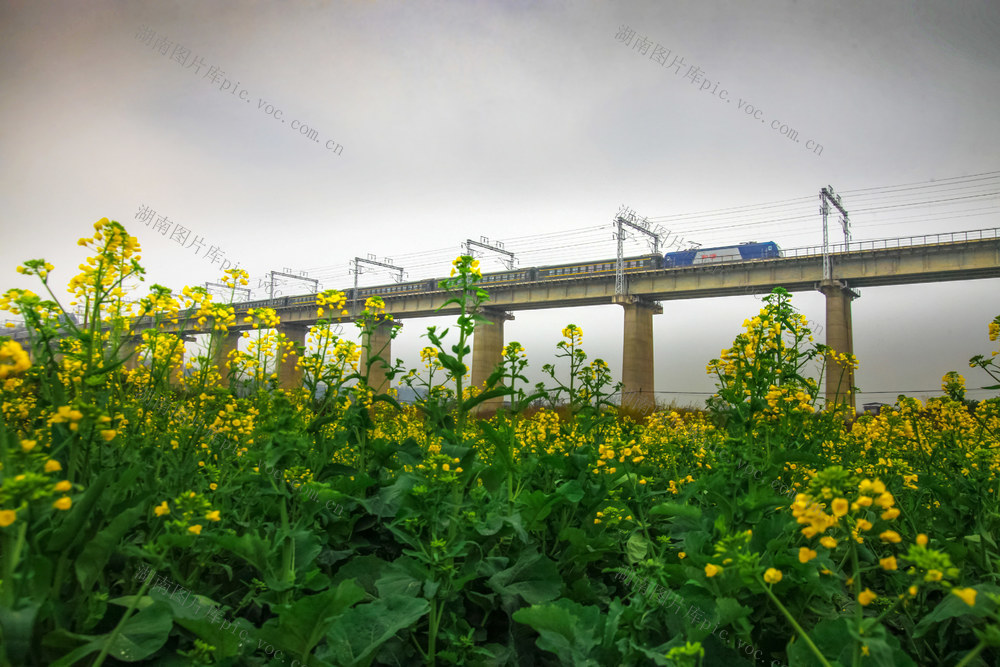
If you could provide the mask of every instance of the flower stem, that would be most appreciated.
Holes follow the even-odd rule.
[[[803,628],[799,624],[786,608],[781,603],[772,592],[770,586],[764,584],[763,580],[758,576],[757,580],[763,587],[765,592],[778,607],[780,610],[806,643],[824,667],[831,667],[831,666]]]

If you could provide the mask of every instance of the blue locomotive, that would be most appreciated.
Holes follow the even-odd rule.
[[[664,255],[663,264],[664,268],[745,261],[750,260],[768,259],[781,257],[781,251],[775,242],[758,243],[754,241],[733,246],[694,249],[668,253]]]

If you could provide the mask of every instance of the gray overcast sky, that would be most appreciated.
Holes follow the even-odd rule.
[[[445,275],[465,238],[504,240],[525,266],[614,256],[610,222],[621,204],[704,246],[772,239],[787,249],[821,242],[817,192],[828,183],[844,196],[857,240],[1000,227],[997,173],[1000,163],[1000,4],[993,2],[804,1],[550,2],[4,2],[0,6],[0,200],[4,216],[0,263],[3,287],[36,287],[12,271],[25,258],[46,257],[62,285],[83,257],[75,243],[103,215],[121,221],[141,241],[148,280],[178,288],[218,279],[220,269],[202,256],[212,246],[260,280],[270,269],[307,271],[327,288],[349,287],[348,260],[371,252],[404,265],[412,279]],[[945,371],[960,370],[978,387],[986,378],[968,374],[967,358],[989,350],[986,323],[1000,311],[998,279],[864,290],[853,310],[859,386],[868,391],[937,388]],[[760,303],[749,297],[664,303],[665,313],[655,318],[657,390],[712,391],[704,364],[730,342]],[[562,326],[571,321],[584,327],[586,349],[621,371],[621,308],[609,307],[517,313],[505,336],[526,346],[536,369],[550,360]],[[199,255],[134,218],[143,205],[203,238]],[[426,320],[411,320],[394,347],[393,353],[416,365]],[[792,301],[809,317],[823,325],[823,296],[799,292]],[[770,127],[773,120],[798,132],[798,143]],[[318,142],[291,129],[300,122],[316,130]],[[628,44],[618,35],[623,25],[637,33]],[[370,275],[367,284],[390,282],[386,276]]]

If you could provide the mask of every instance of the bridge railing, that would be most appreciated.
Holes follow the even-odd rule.
[[[831,244],[829,248],[830,254],[839,253],[941,244],[977,240],[995,239],[1000,238],[1000,227],[984,229],[936,234],[932,234],[870,240],[852,241],[848,243]],[[782,249],[782,258],[806,257],[822,255],[824,248],[820,245],[786,249]]]

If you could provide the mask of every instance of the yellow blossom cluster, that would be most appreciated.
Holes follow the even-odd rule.
[[[899,516],[899,510],[894,507],[895,500],[880,480],[864,479],[858,486],[858,491],[852,502],[844,497],[837,497],[829,487],[823,487],[817,497],[807,493],[798,493],[791,507],[797,523],[805,525],[801,532],[806,538],[812,538],[825,533],[830,528],[838,525],[844,517],[852,538],[859,542],[863,542],[862,532],[870,531],[873,525],[869,518],[872,512],[880,512],[881,520],[890,521]],[[891,530],[887,530],[878,535],[883,542],[899,542],[899,535]],[[819,542],[831,550],[837,547],[837,540],[829,535],[824,535]]]
[[[22,314],[21,304],[34,302],[38,300],[38,296],[30,290],[24,289],[12,288],[0,296],[0,309],[16,315]]]
[[[306,336],[306,348],[315,352],[298,357],[296,367],[305,373],[307,378],[316,381],[322,380],[329,386],[336,385],[345,377],[358,371],[362,348],[355,343],[338,337],[327,327],[313,327]]]
[[[128,278],[140,275],[144,270],[138,265],[140,247],[137,239],[129,235],[120,223],[104,218],[94,223],[95,232],[92,238],[79,238],[78,245],[91,249],[96,253],[86,258],[85,262],[79,265],[81,273],[71,279],[67,288],[75,299],[70,305],[84,304],[88,310],[96,301],[100,301],[104,317],[121,315],[131,311],[131,306],[125,303],[124,283]]]
[[[346,317],[350,314],[346,309],[346,298],[343,293],[335,290],[327,290],[317,295],[317,317],[324,317],[326,306],[335,311],[340,309],[340,316]]]
[[[789,411],[813,412],[812,403],[814,397],[797,387],[779,386],[771,385],[769,390],[765,397],[770,410],[776,418]]]
[[[236,321],[234,308],[230,305],[213,303],[211,294],[201,288],[191,288],[186,286],[181,292],[187,300],[186,310],[193,311],[191,316],[195,320],[194,329],[199,331],[206,329],[219,333],[226,333],[231,325]],[[211,327],[207,326],[211,320]]]
[[[202,521],[221,522],[221,515],[220,511],[212,509],[210,503],[203,497],[193,491],[189,491],[179,496],[173,500],[173,508],[166,499],[152,509],[157,517],[177,517],[166,521],[167,530],[176,531],[185,534],[200,535],[206,524],[197,522]]]
[[[568,343],[573,346],[579,346],[582,344],[583,336],[582,329],[578,326],[574,324],[570,324],[563,329],[561,333],[564,338],[566,338]]]
[[[16,341],[0,342],[0,380],[4,380],[15,374],[21,373],[30,368],[31,364],[29,356]]]
[[[252,436],[259,413],[258,409],[252,405],[241,411],[236,399],[230,398],[216,413],[215,419],[209,426],[209,431],[217,436],[225,436],[235,441],[253,443]]]
[[[470,256],[458,256],[452,263],[453,266],[450,273],[451,278],[455,276],[457,271],[464,265],[469,266],[469,273],[477,279],[481,279],[482,277],[479,261],[474,259]]]
[[[38,446],[38,441],[31,439],[21,439],[20,444],[20,451],[13,459],[13,463],[25,472],[7,475],[0,486],[0,528],[5,528],[16,522],[19,514],[28,510],[29,506],[46,504],[62,512],[72,508],[72,499],[66,493],[72,490],[73,484],[67,480],[54,481],[50,475],[63,471],[59,460],[49,458]]]
[[[249,274],[244,270],[236,268],[232,268],[224,271],[221,281],[223,284],[231,288],[235,288],[237,285],[244,286],[248,285]]]

